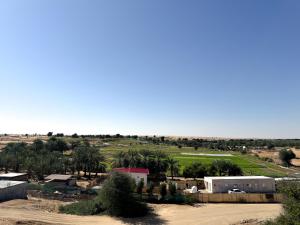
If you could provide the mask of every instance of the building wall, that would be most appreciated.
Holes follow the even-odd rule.
[[[277,203],[282,202],[283,198],[284,197],[280,194],[275,193],[271,194],[253,193],[238,194],[218,193],[197,193],[195,194],[188,194],[190,195],[200,202],[205,203]]]
[[[26,175],[19,175],[21,176],[9,177],[1,177],[0,175],[0,180],[5,180],[20,181],[28,181],[28,176]]]
[[[26,192],[27,183],[24,183],[20,184],[4,188],[0,188],[0,201],[3,201],[15,199],[23,199],[27,198],[27,190]]]
[[[243,179],[231,180],[223,179],[225,180],[219,179],[221,180],[213,180],[210,182],[205,181],[205,185],[208,192],[213,193],[227,193],[229,189],[237,188],[248,193],[271,193],[275,192],[275,183],[274,179]]]
[[[144,186],[147,186],[147,174],[141,173],[128,173],[131,177],[135,179],[136,183],[136,184],[142,179],[144,179]]]

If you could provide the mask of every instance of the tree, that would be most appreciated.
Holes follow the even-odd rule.
[[[53,134],[53,132],[48,132],[47,135],[49,137],[51,137]]]
[[[172,179],[173,180],[174,175],[177,174],[178,174],[179,168],[179,162],[173,158],[168,157],[166,161],[168,165],[168,168],[170,171]]]
[[[135,182],[129,175],[123,173],[113,172],[110,176],[104,183],[99,195],[99,200],[102,204],[102,206],[106,209],[107,213],[113,216],[122,216],[127,217],[144,216],[148,211],[147,206],[140,202],[136,200],[134,196]]]
[[[234,176],[243,175],[243,172],[241,168],[237,165],[228,160],[214,160],[211,165],[209,169],[209,174],[211,175],[226,176],[226,175],[230,176]]]
[[[74,133],[72,136],[72,138],[78,138],[79,137],[77,133]]]
[[[84,176],[86,176],[88,171],[89,175],[88,173],[89,180],[91,177],[91,172],[96,172],[94,173],[102,172],[103,170],[103,166],[105,167],[106,166],[102,165],[99,163],[104,160],[104,158],[100,153],[99,149],[89,145],[89,143],[83,143],[74,149],[73,155],[75,167],[78,172],[78,176],[79,175],[81,170],[85,171],[84,172]]]
[[[291,160],[296,157],[293,151],[285,149],[281,149],[283,150],[280,150],[279,155],[280,160],[287,166],[290,166],[291,164]]]
[[[202,164],[198,162],[194,163],[192,163],[192,164],[185,167],[183,172],[183,176],[186,178],[202,178],[207,175],[207,168]]]
[[[19,172],[20,170],[21,165],[24,161],[25,154],[24,153],[26,149],[27,144],[23,142],[19,143],[8,143],[6,147],[4,149],[2,155],[3,153],[3,157],[5,160],[3,161],[6,173],[8,170],[8,168],[10,168],[15,172]]]
[[[46,145],[47,150],[51,152],[55,151],[62,152],[68,150],[68,147],[66,142],[62,139],[57,138],[55,137],[51,137],[48,141]]]

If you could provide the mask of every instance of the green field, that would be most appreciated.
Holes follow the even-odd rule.
[[[149,150],[159,150],[164,152],[168,154],[178,160],[181,167],[180,170],[183,171],[184,167],[191,164],[195,162],[200,162],[204,164],[210,164],[213,160],[222,159],[229,160],[241,167],[245,175],[264,175],[268,176],[277,177],[286,176],[289,171],[285,169],[280,167],[274,163],[266,162],[258,158],[251,155],[246,154],[242,154],[235,152],[221,151],[202,148],[196,150],[190,147],[186,147],[178,148],[177,146],[173,146],[161,144],[159,145],[142,142],[140,142],[137,140],[123,138],[125,139],[111,139],[95,141],[93,144],[100,147],[102,153],[105,157],[109,165],[112,160],[115,153],[119,151],[138,150],[146,149]],[[188,153],[197,154],[201,153],[218,154],[232,154],[232,156],[204,156],[184,155],[181,153]],[[103,146],[105,142],[109,146]]]

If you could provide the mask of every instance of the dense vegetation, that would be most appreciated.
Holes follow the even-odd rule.
[[[85,175],[92,172],[96,173],[105,171],[105,167],[102,163],[104,159],[99,150],[91,145],[87,142],[80,142],[76,147],[75,145],[72,152],[68,155],[69,148],[66,142],[63,139],[52,137],[45,143],[38,139],[33,142],[33,144],[29,145],[25,143],[9,143],[0,154],[0,168],[4,168],[5,172],[10,171],[17,172],[26,171],[30,177],[38,179],[43,179],[44,175],[55,173],[70,173],[74,174],[75,171],[84,171]]]
[[[288,181],[290,182],[283,182],[277,186],[279,190],[285,197],[283,203],[283,213],[273,221],[268,221],[264,224],[267,225],[299,225],[300,223],[300,183],[298,182],[292,182]]]
[[[135,181],[129,176],[123,173],[113,172],[108,179],[104,182],[103,187],[100,192],[98,196],[93,200],[83,201],[65,206],[61,207],[60,211],[64,213],[82,215],[91,215],[98,214],[102,212],[113,216],[130,217],[144,216],[148,213],[148,209],[147,205],[135,196],[135,187],[136,189]]]
[[[192,164],[184,168],[183,175],[184,177],[195,178],[202,178],[205,176],[234,176],[243,175],[243,172],[241,168],[237,165],[227,160],[215,160],[209,165],[205,165],[198,162]]]

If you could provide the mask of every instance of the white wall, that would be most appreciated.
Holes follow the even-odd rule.
[[[144,180],[144,186],[147,186],[147,174],[145,173],[128,173],[131,177],[135,179],[137,185],[139,181],[143,178]]]

